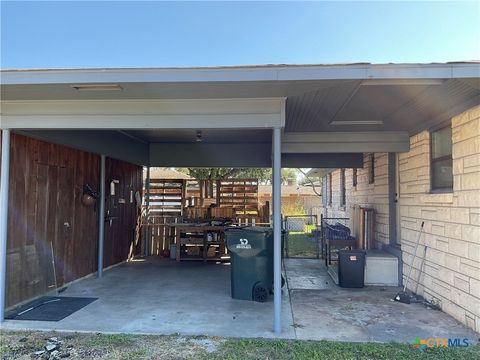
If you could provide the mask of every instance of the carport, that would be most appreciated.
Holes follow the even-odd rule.
[[[313,168],[361,168],[363,152],[403,152],[409,150],[409,135],[435,126],[479,102],[479,67],[478,63],[456,63],[451,64],[372,65],[368,64],[338,65],[237,67],[233,68],[19,70],[2,71],[2,162],[0,198],[0,319],[4,320],[8,223],[10,133],[13,132],[101,155],[101,197],[105,196],[105,156],[143,166],[214,167],[273,167],[274,287],[280,289],[281,273],[280,242],[281,232],[280,195],[280,171],[282,167]],[[103,264],[104,212],[100,208],[98,236],[98,277],[102,276]],[[281,292],[276,292],[274,298],[274,331],[278,336],[282,331]],[[198,130],[202,132],[202,143],[195,141]]]

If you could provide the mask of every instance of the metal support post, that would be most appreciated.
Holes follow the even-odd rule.
[[[8,216],[9,177],[10,149],[10,130],[3,129],[2,134],[2,142],[0,184],[0,322],[4,322],[6,299],[6,273],[7,251]]]
[[[281,311],[282,307],[281,288],[281,235],[282,228],[281,219],[281,128],[273,128],[273,167],[272,171],[273,197],[273,218],[274,240],[274,330],[277,335],[281,335]]]

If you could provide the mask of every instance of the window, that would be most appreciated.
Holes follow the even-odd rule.
[[[437,190],[450,191],[453,189],[452,156],[452,132],[451,125],[440,129],[431,133],[431,188],[433,191]]]
[[[328,204],[331,205],[332,205],[332,175],[330,172],[328,175]]]
[[[345,178],[345,169],[341,169],[340,178],[340,205],[341,207],[345,207],[346,203],[346,197]]]
[[[358,182],[357,179],[357,168],[354,168],[352,174],[352,186],[355,187],[356,187]]]
[[[369,184],[374,184],[375,178],[375,158],[374,153],[371,153],[369,157]]]

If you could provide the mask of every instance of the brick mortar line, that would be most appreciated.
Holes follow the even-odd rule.
[[[433,248],[430,247],[430,248],[443,253],[446,254],[455,256],[461,260],[464,259],[466,260],[475,262],[475,260],[469,259],[459,255],[449,253]],[[445,265],[440,264],[432,260],[429,260],[425,259],[425,261],[428,261],[439,266],[452,270],[466,276],[467,276],[471,277],[462,273]],[[475,267],[468,264],[462,263],[460,263],[466,266],[473,267],[471,268],[478,269],[479,272],[480,270],[480,268]],[[412,256],[415,254],[402,250],[403,253],[403,251],[406,253]],[[476,278],[473,279],[477,280]]]
[[[446,284],[449,286],[445,286],[441,284],[435,284],[433,285],[441,286],[447,290],[454,289],[455,289],[462,293],[473,297],[474,298],[479,300],[480,302],[480,298],[477,297],[473,295],[469,292],[465,292],[464,290],[460,289],[459,288],[444,282],[444,284]],[[428,274],[423,274],[429,276],[431,279],[436,280],[440,280]],[[431,288],[421,283],[419,284],[421,285],[425,288],[432,290]],[[477,316],[480,316],[480,312],[479,312]],[[456,304],[456,305],[461,307],[459,304]],[[467,310],[466,309],[462,307],[463,309]],[[451,300],[450,300],[450,301],[454,302]]]
[[[451,221],[429,220],[431,219],[420,218],[407,216],[401,216],[401,218],[405,218],[418,220],[427,221],[437,221],[450,224],[461,225],[467,225],[476,227],[480,227],[480,225],[477,225],[469,223],[468,224]],[[439,236],[441,236],[440,234]]]
[[[473,314],[476,316],[480,317],[480,313],[472,313],[472,311],[468,309],[467,309],[459,304],[455,303],[452,299],[449,299],[436,292],[429,287],[423,285],[424,289],[428,289],[430,291],[435,293],[441,297],[447,300],[453,304],[459,307],[465,311]],[[455,286],[449,286],[456,289],[464,293],[465,293],[465,292],[459,289],[454,287]],[[467,293],[466,293],[467,295],[472,295]],[[480,300],[480,298],[476,298],[475,296],[475,298]]]

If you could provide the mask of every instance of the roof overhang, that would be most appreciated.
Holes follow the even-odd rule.
[[[366,152],[400,152],[409,150],[409,135],[436,126],[480,102],[480,64],[474,62],[441,64],[372,64],[240,67],[218,68],[11,70],[1,71],[2,117],[0,127],[15,129],[24,133],[95,152],[108,154],[134,162],[162,166],[176,166],[170,162],[197,164],[224,164],[223,154],[235,154],[240,167],[270,164],[271,136],[269,128],[284,127],[282,148],[284,163],[304,167],[353,167],[351,154]],[[187,163],[184,155],[171,154],[168,162],[154,150],[165,152],[176,147],[179,154],[187,148],[190,157]],[[205,143],[195,145],[193,132],[201,129],[204,133]],[[324,159],[329,156],[338,160],[336,165],[327,164]],[[94,146],[84,145],[95,138]],[[346,154],[343,163],[339,154]],[[129,144],[131,151],[121,144]],[[214,156],[215,151],[223,156]]]
[[[165,83],[248,82],[320,80],[353,80],[418,79],[474,78],[479,76],[479,62],[458,62],[456,63],[407,64],[372,64],[368,63],[319,65],[278,65],[215,67],[181,68],[102,68],[68,69],[16,69],[2,71],[1,85],[63,84],[118,83]]]
[[[409,134],[406,132],[373,131],[371,132],[329,132],[285,133],[282,142],[282,153],[338,153],[361,152],[405,152],[409,150]]]
[[[140,100],[32,100],[2,101],[2,127],[13,129],[119,129],[125,130],[138,129],[245,129],[285,127],[285,98],[237,98],[235,99],[208,99]]]

